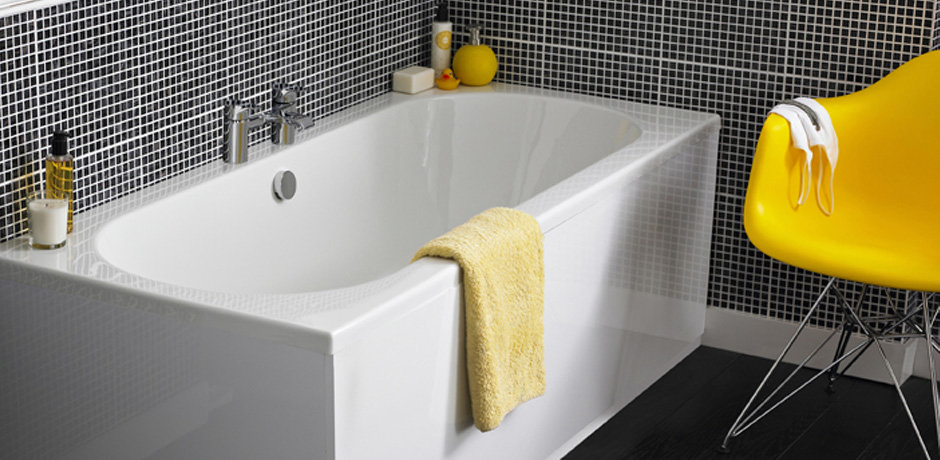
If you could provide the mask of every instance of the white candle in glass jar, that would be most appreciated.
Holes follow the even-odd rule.
[[[45,249],[59,247],[65,243],[67,236],[68,205],[67,200],[46,198],[35,198],[28,201],[28,211],[30,239],[30,244],[34,247]]]

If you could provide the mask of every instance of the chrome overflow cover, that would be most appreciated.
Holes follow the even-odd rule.
[[[273,182],[273,190],[277,199],[282,200],[290,200],[296,194],[296,177],[291,171],[285,170],[276,173]]]

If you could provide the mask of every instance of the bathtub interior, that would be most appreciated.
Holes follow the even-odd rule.
[[[515,206],[636,140],[642,132],[626,114],[571,100],[510,95],[500,96],[468,94],[403,103],[315,138],[186,191],[127,214],[102,228],[96,240],[97,251],[111,264],[133,274],[174,285],[230,293],[293,293],[322,291],[356,285],[386,276],[406,266],[412,254],[425,242],[492,206]],[[297,177],[297,196],[284,202],[273,197],[272,179],[281,170],[291,170]]]

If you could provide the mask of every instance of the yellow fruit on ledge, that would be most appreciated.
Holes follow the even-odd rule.
[[[487,85],[494,78],[498,68],[498,61],[492,49],[486,45],[481,44],[479,33],[483,26],[475,25],[467,28],[471,34],[471,43],[463,46],[456,52],[452,62],[452,67],[455,75],[463,84],[473,86]]]

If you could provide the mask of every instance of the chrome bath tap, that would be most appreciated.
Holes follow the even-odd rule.
[[[313,126],[314,122],[312,118],[299,112],[296,108],[296,103],[298,96],[299,87],[289,85],[275,84],[272,93],[272,108],[271,141],[276,144],[293,144],[296,132]]]
[[[225,162],[237,164],[246,162],[248,158],[249,133],[251,129],[264,125],[267,121],[263,114],[257,112],[258,106],[241,101],[226,101],[225,107],[223,158]]]
[[[275,84],[272,94],[272,108],[270,112],[261,113],[258,105],[242,101],[226,101],[225,106],[224,125],[223,158],[226,162],[238,164],[247,161],[248,155],[249,134],[252,129],[267,125],[270,129],[270,141],[275,144],[290,144],[294,143],[296,132],[313,126],[314,122],[312,118],[299,112],[296,108],[296,102],[300,88],[292,85]]]

